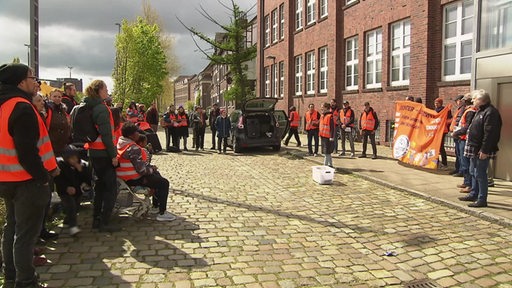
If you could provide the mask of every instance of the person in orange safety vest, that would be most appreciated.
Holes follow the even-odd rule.
[[[318,154],[319,138],[319,127],[320,113],[315,110],[315,105],[312,103],[308,105],[308,110],[305,114],[305,129],[307,133],[307,137],[308,143],[307,142],[308,150],[308,156],[315,156]],[[314,151],[313,153],[312,141],[314,140]]]
[[[359,124],[359,128],[362,134],[363,142],[362,155],[358,158],[366,158],[366,154],[368,139],[369,137],[371,142],[373,155],[372,159],[377,159],[377,150],[375,138],[375,132],[379,125],[379,121],[376,113],[370,105],[369,102],[364,102],[364,110],[361,114]]]
[[[353,133],[355,118],[355,114],[348,101],[343,101],[343,108],[340,112],[341,134],[342,151],[339,156],[345,156],[346,146],[345,142],[348,135],[349,142],[351,149],[351,157],[354,157],[355,155],[354,138]]]
[[[31,68],[23,64],[5,64],[0,66],[0,195],[4,200],[6,211],[6,223],[3,230],[2,248],[3,268],[4,276],[3,281],[4,287],[35,287],[39,285],[36,272],[33,263],[33,253],[36,242],[39,238],[45,213],[45,209],[51,198],[49,184],[50,178],[58,175],[59,171],[45,123],[31,103],[32,97],[36,95],[39,85]]]
[[[319,134],[321,139],[322,147],[322,152],[324,155],[324,165],[326,166],[333,167],[332,158],[332,154],[334,150],[334,144],[336,132],[335,127],[335,121],[333,116],[333,112],[330,111],[331,105],[328,103],[324,103],[322,106],[322,115],[320,119]]]
[[[296,111],[296,107],[292,105],[289,109],[289,118],[290,128],[287,137],[284,142],[284,145],[287,146],[292,135],[294,136],[297,143],[297,147],[301,147],[301,143],[300,138],[298,133],[298,129],[300,125],[300,116],[298,112]]]

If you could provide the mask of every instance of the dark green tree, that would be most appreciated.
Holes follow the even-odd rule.
[[[226,24],[221,23],[213,17],[201,6],[198,12],[209,21],[220,27],[224,36],[219,38],[212,38],[192,27],[186,26],[181,19],[177,18],[187,30],[203,41],[211,45],[213,49],[214,53],[208,53],[200,47],[194,38],[197,47],[207,58],[215,64],[222,65],[228,65],[229,71],[228,82],[231,81],[230,87],[224,95],[225,100],[230,101],[234,101],[237,106],[250,97],[252,90],[247,77],[247,73],[248,67],[247,62],[253,60],[256,56],[256,45],[248,46],[246,36],[252,24],[248,20],[248,14],[251,9],[244,11],[236,4],[234,0],[231,0],[231,7],[220,2],[230,13],[230,22]]]

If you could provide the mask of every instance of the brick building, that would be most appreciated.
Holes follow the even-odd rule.
[[[190,101],[193,94],[192,95],[191,90],[192,92],[194,87],[191,87],[191,80],[197,75],[179,75],[174,81],[174,102],[175,106],[177,106],[181,105],[185,106],[186,102]]]
[[[392,1],[372,0],[294,0],[290,1],[268,0],[258,2],[258,19],[259,32],[257,70],[259,74],[257,85],[260,97],[275,97],[281,99],[277,108],[286,109],[294,104],[302,116],[311,102],[318,106],[334,97],[341,106],[343,100],[348,100],[358,117],[362,111],[364,102],[369,101],[378,114],[382,124],[378,136],[381,142],[390,141],[392,122],[394,118],[394,101],[403,100],[407,96],[421,97],[428,107],[433,107],[434,99],[438,97],[445,99],[445,103],[452,103],[451,99],[470,90],[473,47],[473,19],[474,7],[472,0],[396,0]]]

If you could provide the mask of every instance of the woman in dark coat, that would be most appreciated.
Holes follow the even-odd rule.
[[[46,123],[53,149],[56,156],[61,156],[64,149],[69,143],[70,140],[71,130],[69,119],[67,112],[67,107],[62,102],[62,93],[60,90],[54,89],[50,94],[47,113]]]

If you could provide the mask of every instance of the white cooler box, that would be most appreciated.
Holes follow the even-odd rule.
[[[327,166],[312,166],[312,176],[314,181],[322,185],[327,184],[332,184],[334,177],[335,169]]]

